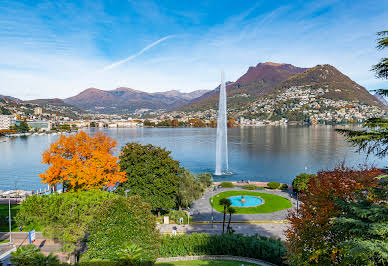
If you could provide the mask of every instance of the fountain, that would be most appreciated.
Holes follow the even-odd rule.
[[[216,164],[215,175],[219,175],[232,174],[228,172],[229,168],[228,163],[228,158],[227,135],[227,115],[226,111],[227,107],[226,100],[226,90],[224,76],[224,72],[221,72],[221,80],[219,100],[219,107],[217,125],[216,149]]]

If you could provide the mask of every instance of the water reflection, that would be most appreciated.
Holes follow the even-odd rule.
[[[226,180],[239,180],[243,179],[263,181],[275,180],[281,182],[290,182],[295,175],[304,172],[314,173],[319,170],[333,168],[344,160],[347,165],[354,166],[360,164],[374,164],[378,166],[384,166],[383,162],[372,156],[367,159],[365,155],[356,153],[354,149],[345,141],[343,136],[335,132],[332,126],[317,126],[315,127],[270,127],[248,128],[233,128],[228,130],[230,170],[235,175],[215,178]],[[131,141],[162,146],[171,151],[174,158],[182,162],[183,166],[195,172],[214,172],[215,162],[215,146],[216,130],[211,128],[204,128],[200,129],[190,128],[169,129],[165,128],[121,128],[117,129],[92,129],[87,132],[93,133],[100,131],[116,139],[120,147]],[[38,175],[47,168],[41,164],[41,154],[58,136],[48,135],[9,139],[5,142],[0,142],[0,189],[15,189],[15,180],[17,188],[24,189],[35,189],[43,186],[40,182]]]

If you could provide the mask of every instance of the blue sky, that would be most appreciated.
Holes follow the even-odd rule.
[[[326,0],[318,1],[174,1],[133,0],[43,1],[30,0],[26,1],[0,0],[0,94],[10,95],[24,99],[56,97],[63,98],[72,96],[89,87],[112,89],[122,86],[150,92],[174,89],[186,92],[198,89],[213,89],[219,83],[220,71],[225,70],[227,80],[233,81],[246,72],[249,66],[268,61],[291,64],[303,67],[310,67],[320,64],[331,64],[360,84],[369,89],[388,88],[386,81],[376,79],[370,69],[382,57],[387,56],[387,51],[375,50],[375,32],[388,29],[388,1],[361,0],[345,1]]]

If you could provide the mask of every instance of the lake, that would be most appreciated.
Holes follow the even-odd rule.
[[[234,128],[228,129],[229,160],[230,170],[234,175],[213,177],[216,181],[229,180],[274,181],[285,183],[291,183],[295,175],[303,172],[314,173],[323,169],[331,169],[343,162],[349,166],[354,166],[367,164],[381,167],[385,166],[384,162],[372,156],[366,158],[365,154],[357,153],[355,148],[345,141],[343,136],[335,132],[334,127],[328,126],[300,127],[273,127],[269,126],[254,128]],[[210,128],[120,128],[116,129],[91,129],[85,131],[92,133],[100,131],[116,139],[120,147],[129,142],[158,145],[170,150],[174,159],[179,160],[183,166],[196,173],[205,172],[214,172],[215,166],[215,147],[216,129]],[[41,154],[59,136],[51,135],[7,138],[5,142],[0,142],[0,190],[19,189],[29,190],[46,187],[40,181],[38,174],[46,170],[46,166],[41,163]]]

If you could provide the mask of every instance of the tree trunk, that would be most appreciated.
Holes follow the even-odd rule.
[[[229,220],[227,229],[229,230],[230,228],[231,221],[232,213],[229,213]]]
[[[224,230],[226,215],[226,206],[224,206],[224,212],[223,225],[223,232],[224,234]]]

